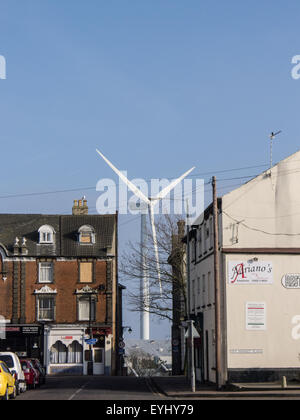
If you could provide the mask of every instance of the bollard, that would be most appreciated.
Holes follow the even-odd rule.
[[[282,379],[282,388],[287,388],[287,381],[286,376],[283,376]]]

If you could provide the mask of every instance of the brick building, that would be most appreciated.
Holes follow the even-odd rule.
[[[81,374],[93,373],[110,375],[116,373],[118,336],[117,317],[118,278],[117,273],[117,215],[89,215],[86,200],[75,200],[71,215],[9,214],[0,214],[0,315],[6,319],[6,339],[0,341],[0,349],[18,352],[22,356],[39,357],[46,367],[48,374],[68,373]],[[96,343],[92,346],[86,341],[92,337]]]
[[[185,222],[181,220],[177,222],[178,230],[178,234],[172,235],[172,247],[171,254],[168,259],[168,263],[172,266],[172,275],[173,279],[172,286],[172,361],[172,375],[180,375],[184,373],[185,355],[185,330],[183,326],[183,323],[186,318],[186,290],[186,246],[183,240],[185,233]]]

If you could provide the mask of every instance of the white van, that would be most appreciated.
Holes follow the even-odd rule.
[[[25,380],[25,376],[21,366],[19,358],[15,353],[11,352],[0,352],[0,360],[6,363],[12,375],[15,376],[16,382],[16,388],[18,396],[21,392],[25,392],[27,388],[26,382]]]

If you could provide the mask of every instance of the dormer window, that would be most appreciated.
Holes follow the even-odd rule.
[[[55,241],[54,240],[55,231],[52,226],[48,225],[43,225],[39,230],[39,243],[42,244],[51,244]]]
[[[94,244],[95,242],[95,232],[93,227],[89,225],[85,225],[81,227],[78,232],[79,238],[79,243],[82,244]]]

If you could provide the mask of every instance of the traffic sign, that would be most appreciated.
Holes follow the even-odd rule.
[[[194,325],[192,327],[192,332],[193,338],[199,338],[200,336]],[[189,330],[187,330],[185,334],[185,338],[189,337]]]
[[[98,339],[97,338],[94,338],[90,339],[86,339],[85,342],[89,345],[95,345],[97,343]]]

